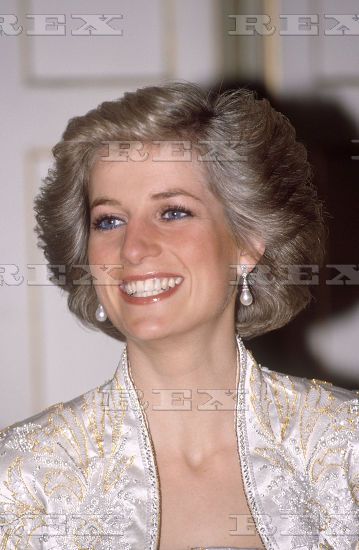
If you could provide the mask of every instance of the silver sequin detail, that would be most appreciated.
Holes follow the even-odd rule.
[[[126,387],[128,391],[131,407],[135,414],[140,428],[139,432],[141,436],[140,442],[141,452],[145,468],[146,476],[148,472],[150,483],[150,493],[148,503],[148,511],[150,519],[150,523],[149,540],[146,541],[146,550],[156,550],[159,544],[160,514],[160,500],[159,479],[157,467],[155,461],[155,454],[152,442],[149,428],[147,418],[140,402],[129,369],[127,359],[127,344],[122,355],[121,363],[123,379]]]
[[[237,394],[237,433],[238,447],[244,487],[250,509],[258,532],[265,546],[269,550],[274,550],[267,532],[267,526],[262,520],[265,516],[263,511],[260,507],[260,499],[255,496],[256,488],[253,473],[251,469],[251,465],[248,459],[249,455],[249,448],[246,430],[246,409],[247,405],[245,388],[248,364],[247,361],[247,351],[239,335],[236,336],[240,354],[240,371],[239,388]]]

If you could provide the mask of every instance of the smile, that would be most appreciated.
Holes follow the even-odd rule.
[[[158,278],[154,277],[143,280],[133,280],[122,283],[119,287],[123,298],[130,303],[142,303],[140,304],[156,302],[168,297],[174,293],[183,280],[183,277],[177,276],[175,277],[164,277]]]

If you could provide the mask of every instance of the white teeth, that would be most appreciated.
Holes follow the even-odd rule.
[[[145,281],[141,280],[137,281],[132,283],[134,283],[134,287],[137,293],[138,292],[143,292],[145,290],[149,290],[149,288],[145,289]]]
[[[154,289],[153,281],[150,279],[148,279],[144,281],[144,287],[145,288],[141,289],[141,285],[138,285],[138,290],[151,291]]]
[[[160,279],[156,278],[135,281],[131,281],[122,285],[125,291],[130,295],[136,294],[137,297],[144,297],[158,294],[164,291],[168,290],[169,287],[172,288],[181,283],[183,279],[182,277],[178,277],[174,278],[173,277],[169,278],[164,278]]]

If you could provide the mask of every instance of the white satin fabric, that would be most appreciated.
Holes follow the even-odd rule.
[[[126,347],[113,378],[96,388],[68,402],[57,404],[0,432],[0,550],[20,549],[63,550],[155,550],[159,548],[161,505],[158,470],[150,431],[141,401],[134,388],[127,364]],[[238,337],[240,356],[240,374],[236,397],[236,425],[239,457],[247,500],[265,549],[294,550],[334,549],[351,550],[359,549],[359,399],[357,393],[333,386],[329,383],[284,375],[257,364],[253,356]]]

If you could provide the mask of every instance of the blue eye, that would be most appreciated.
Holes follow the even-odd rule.
[[[107,231],[115,229],[122,226],[122,219],[113,215],[103,214],[96,218],[91,225],[94,230]],[[166,205],[160,212],[161,216],[168,213],[168,212],[186,214],[183,216],[177,216],[168,218],[164,218],[164,222],[170,222],[184,219],[189,216],[193,216],[192,212],[183,206],[181,205]]]
[[[177,217],[171,218],[165,218],[165,221],[168,222],[179,220],[183,219],[189,216],[192,216],[192,212],[181,205],[168,205],[161,211],[161,215],[163,215],[168,212],[180,212],[186,214],[186,216]]]
[[[114,229],[119,226],[115,224],[117,221],[121,221],[120,219],[114,216],[108,215],[100,215],[92,224],[93,229],[105,231]]]

